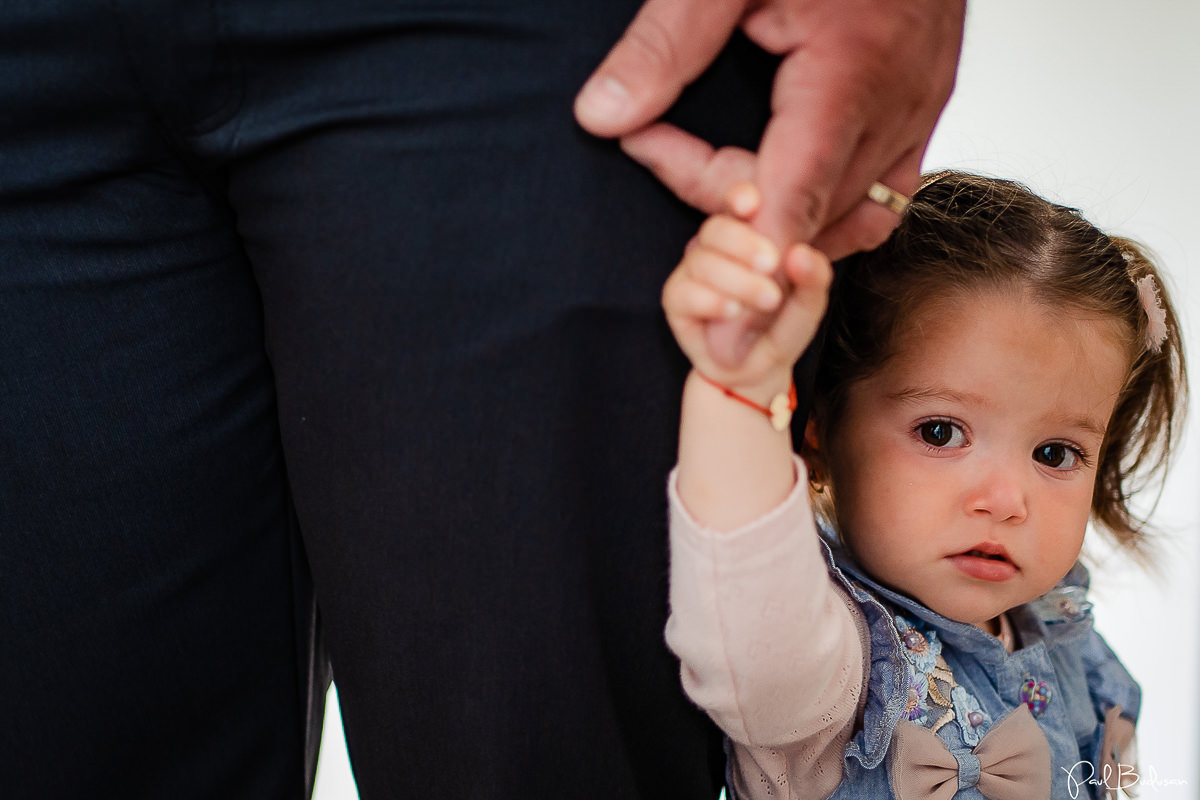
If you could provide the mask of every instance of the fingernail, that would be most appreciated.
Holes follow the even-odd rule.
[[[754,213],[757,209],[757,200],[753,189],[748,187],[737,187],[731,193],[728,200],[731,210],[740,217],[746,217]]]
[[[734,300],[731,299],[726,301],[723,311],[725,318],[731,319],[735,318],[741,314],[742,310],[741,304]]]
[[[607,76],[592,78],[585,86],[578,99],[578,110],[581,115],[586,117],[591,121],[611,123],[620,121],[627,112],[630,95],[627,89],[614,78]]]
[[[768,311],[773,310],[779,302],[781,296],[780,291],[775,287],[763,289],[758,296],[757,303],[761,309]]]
[[[778,257],[775,253],[764,251],[760,251],[753,256],[752,261],[752,266],[758,271],[769,274],[775,271],[778,265]]]

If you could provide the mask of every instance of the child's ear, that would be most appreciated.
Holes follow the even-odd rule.
[[[806,453],[810,452],[815,456],[819,450],[819,439],[817,423],[814,417],[810,415],[807,420],[804,432],[803,444],[803,448]]]
[[[813,491],[820,493],[824,491],[828,478],[823,456],[820,447],[819,425],[813,416],[810,416],[806,423],[801,449],[801,455],[808,469],[808,481]]]

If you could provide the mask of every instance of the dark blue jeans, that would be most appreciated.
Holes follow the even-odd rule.
[[[634,13],[639,0],[412,2],[408,0],[2,1],[0,11],[0,795],[6,797],[296,798],[304,794],[307,751],[324,686],[315,661],[306,549],[339,687],[351,754],[362,797],[696,798],[716,796],[722,761],[715,730],[680,694],[677,665],[662,643],[666,607],[665,476],[673,460],[678,393],[685,367],[660,317],[658,291],[699,220],[610,144],[591,139],[572,123],[571,97]],[[678,121],[716,141],[752,145],[765,117],[771,61],[737,41],[673,112]]]

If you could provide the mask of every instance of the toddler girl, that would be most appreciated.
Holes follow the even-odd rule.
[[[1132,494],[1163,467],[1183,407],[1184,371],[1178,325],[1155,269],[1132,243],[1099,232],[1072,210],[1041,200],[1016,183],[945,172],[927,180],[882,248],[838,262],[836,280],[822,254],[800,245],[781,255],[742,219],[718,215],[708,219],[662,292],[669,323],[693,367],[684,389],[678,466],[671,480],[671,609],[666,639],[682,661],[683,688],[728,734],[729,791],[733,798],[986,798],[993,800],[1099,796],[1137,779],[1129,752],[1141,691],[1092,627],[1085,569],[1077,562],[1089,519],[1136,555],[1142,554],[1142,523],[1127,505]],[[788,431],[793,364],[815,336],[829,296],[812,407],[797,460]],[[750,334],[748,354],[739,365],[720,362],[709,353],[704,326],[751,309],[772,313],[770,327]],[[738,207],[755,204],[752,189],[740,186]],[[771,276],[780,267],[788,281],[783,291]]]

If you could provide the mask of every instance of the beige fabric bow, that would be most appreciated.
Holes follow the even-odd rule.
[[[1026,705],[1021,705],[993,726],[974,749],[952,753],[937,734],[924,727],[905,720],[898,724],[890,748],[891,787],[898,800],[950,800],[960,789],[975,785],[988,800],[1049,800],[1051,784],[1051,759],[1049,743]]]

